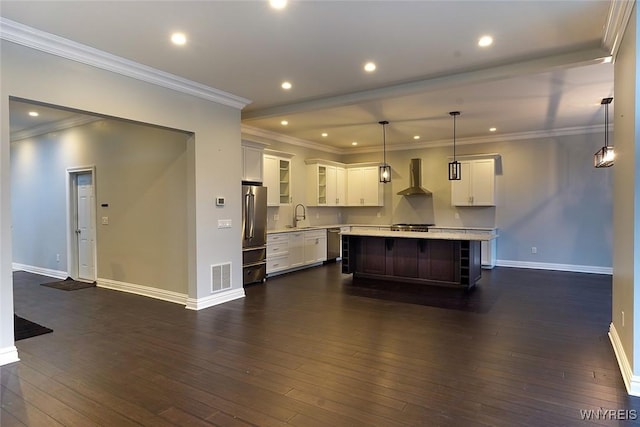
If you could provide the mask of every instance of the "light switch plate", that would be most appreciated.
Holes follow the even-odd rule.
[[[230,219],[224,219],[222,220],[218,220],[218,227],[219,229],[226,228],[231,228],[232,226],[232,220]]]
[[[109,218],[107,216],[103,216],[101,219],[102,225],[108,225],[109,223]]]

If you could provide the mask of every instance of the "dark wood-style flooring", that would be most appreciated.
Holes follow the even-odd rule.
[[[485,425],[510,426],[551,426],[584,425],[580,410],[629,410],[629,416],[640,409],[640,399],[627,396],[607,333],[611,315],[611,277],[598,275],[500,268],[484,272],[476,290],[466,293],[458,290],[398,285],[389,288],[378,282],[355,282],[341,272],[338,263],[268,279],[267,283],[246,287],[246,298],[196,312],[175,304],[100,288],[67,292],[38,285],[52,279],[24,272],[14,272],[15,314],[54,329],[52,333],[16,342],[21,362],[0,367],[1,426],[195,426],[208,425],[231,426],[462,426]],[[618,425],[602,416],[592,424]]]

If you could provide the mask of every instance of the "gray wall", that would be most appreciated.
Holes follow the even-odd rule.
[[[187,167],[186,150],[189,134],[116,120],[104,120],[11,143],[11,166],[13,233],[13,262],[49,269],[67,271],[66,168],[93,165],[97,169],[95,182],[97,222],[97,277],[187,294]],[[109,217],[109,225],[101,225],[99,219],[104,216]],[[108,203],[110,207],[99,207],[103,203]],[[56,254],[60,254],[60,262],[56,261]]]

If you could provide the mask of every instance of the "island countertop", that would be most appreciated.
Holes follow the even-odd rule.
[[[347,236],[363,236],[378,237],[401,238],[426,239],[443,240],[474,241],[488,241],[497,238],[497,234],[479,233],[467,233],[437,232],[393,231],[387,230],[356,230],[342,232],[341,234]]]

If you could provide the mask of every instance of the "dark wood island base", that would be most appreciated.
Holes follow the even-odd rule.
[[[353,274],[355,278],[370,278],[442,286],[465,288],[472,288],[481,277],[481,241],[475,240],[430,239],[420,238],[342,235],[342,273]]]

